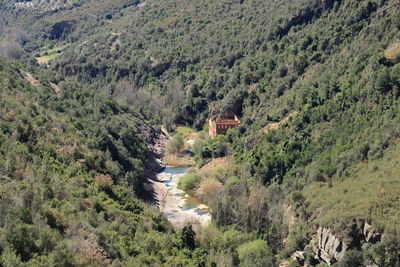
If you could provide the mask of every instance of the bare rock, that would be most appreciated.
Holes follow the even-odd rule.
[[[139,118],[137,121],[137,126],[138,130],[142,135],[150,151],[147,161],[147,166],[150,171],[155,173],[161,171],[165,168],[165,164],[162,161],[164,151],[166,143],[169,137],[163,130],[154,128],[154,127],[143,120]]]
[[[380,241],[382,236],[383,235],[379,232],[371,225],[366,222],[365,222],[363,230],[363,234],[365,238],[365,242],[372,244],[374,244]]]
[[[344,255],[347,249],[348,245],[346,242],[340,239],[331,233],[331,229],[327,228],[319,227],[317,233],[312,242],[313,244],[313,250],[315,254],[318,259],[324,261],[329,266],[334,263],[340,260]]]
[[[304,251],[296,251],[292,254],[291,258],[296,261],[300,264],[303,265],[305,261]]]

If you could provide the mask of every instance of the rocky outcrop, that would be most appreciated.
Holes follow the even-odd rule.
[[[138,129],[144,138],[150,151],[147,161],[147,170],[154,173],[152,174],[150,173],[147,174],[151,177],[155,173],[161,171],[165,168],[165,164],[162,161],[165,146],[168,139],[168,135],[161,129],[157,129],[152,126],[143,120],[138,118],[137,125]]]
[[[371,244],[374,244],[380,241],[381,241],[382,233],[381,233],[378,231],[371,225],[366,222],[363,229],[364,241]]]
[[[330,266],[332,264],[341,260],[343,257],[347,249],[357,249],[362,250],[365,246],[369,246],[376,243],[381,241],[382,233],[374,227],[366,222],[365,222],[363,227],[359,230],[362,230],[362,234],[360,235],[344,238],[340,238],[336,236],[332,233],[330,228],[319,227],[317,233],[314,237],[311,242],[312,249],[317,259],[324,262]]]
[[[305,261],[305,257],[304,253],[306,252],[303,251],[296,251],[291,255],[291,259],[296,261],[300,264],[303,265]]]
[[[327,228],[319,227],[317,233],[317,235],[313,238],[312,243],[313,250],[316,256],[319,260],[323,261],[329,265],[329,266],[334,263],[340,260],[344,255],[349,245],[343,240],[342,240],[331,233],[331,229]]]

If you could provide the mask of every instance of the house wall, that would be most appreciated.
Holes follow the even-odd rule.
[[[240,125],[240,120],[235,116],[234,115],[234,119],[224,119],[216,121],[211,119],[209,119],[209,136],[212,138],[219,134],[226,134],[227,130],[231,128],[234,128]]]
[[[212,139],[213,138],[217,135],[217,129],[215,121],[214,121],[211,119],[209,119],[209,135]]]

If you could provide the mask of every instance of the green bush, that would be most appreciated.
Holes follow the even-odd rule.
[[[240,266],[244,266],[248,267],[252,266],[267,267],[272,267],[273,265],[271,252],[266,242],[266,241],[258,239],[241,245],[237,249],[238,253],[240,262]]]
[[[23,267],[24,265],[20,258],[14,250],[9,247],[6,247],[3,252],[0,256],[0,262],[2,266],[7,267]]]
[[[353,250],[348,250],[340,261],[340,262],[335,265],[337,267],[360,267],[364,266],[363,261],[363,254],[361,251]]]
[[[218,135],[217,137],[213,139],[209,139],[206,146],[203,145],[201,154],[201,158],[217,158],[226,156],[227,152],[228,145],[227,144],[227,137],[222,135]]]
[[[167,148],[167,150],[169,153],[176,154],[180,153],[184,146],[184,140],[181,134],[177,133],[172,138],[168,143]]]
[[[178,183],[178,187],[183,190],[186,191],[192,190],[196,188],[199,184],[201,180],[201,175],[197,173],[190,173],[180,178]]]

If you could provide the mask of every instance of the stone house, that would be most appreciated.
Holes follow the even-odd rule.
[[[220,134],[222,135],[226,134],[227,130],[231,128],[234,128],[240,125],[241,122],[237,116],[233,114],[229,114],[220,119],[214,119],[210,118],[209,121],[209,136],[212,138]]]

